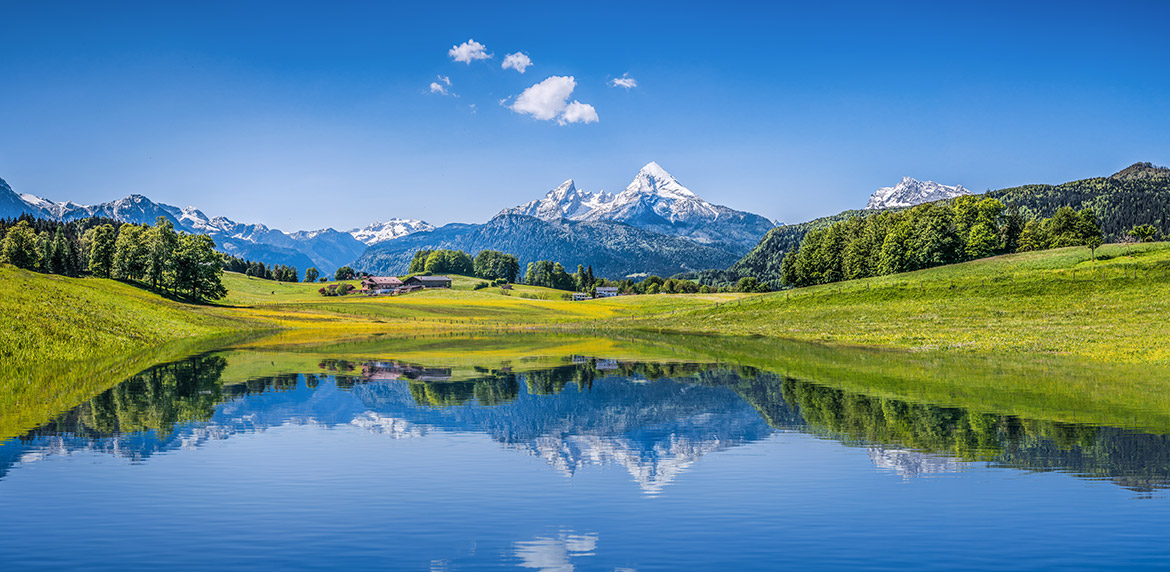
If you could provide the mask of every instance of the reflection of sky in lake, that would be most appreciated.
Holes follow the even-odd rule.
[[[1160,541],[1170,529],[1170,505],[1159,491],[1144,499],[1111,482],[1081,479],[1065,473],[1000,468],[890,444],[838,440],[833,430],[803,427],[788,404],[766,404],[780,430],[764,422],[760,410],[727,385],[606,377],[581,392],[573,383],[553,395],[531,395],[522,380],[514,400],[487,408],[473,401],[448,407],[419,406],[405,381],[375,381],[342,389],[327,379],[311,390],[302,378],[284,390],[241,395],[217,406],[207,422],[187,422],[165,436],[151,432],[92,438],[50,431],[0,447],[8,469],[0,484],[0,569],[43,569],[309,569],[377,568],[423,570],[504,568],[542,570],[625,570],[833,568],[1162,568],[1170,563],[1170,552]],[[1085,452],[1028,443],[1005,452],[996,463],[1039,467]],[[1135,436],[1148,458],[1157,457],[1157,439]],[[1109,433],[1108,447],[1126,447],[1122,434]]]

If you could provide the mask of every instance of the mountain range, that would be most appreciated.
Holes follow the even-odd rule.
[[[69,201],[60,203],[29,194],[18,194],[0,178],[0,218],[14,218],[24,214],[52,220],[69,221],[92,217],[103,217],[132,224],[153,224],[160,215],[169,220],[179,230],[212,236],[221,251],[235,256],[267,263],[293,266],[303,270],[313,265],[324,273],[332,273],[336,268],[350,263],[362,254],[369,245],[399,237],[410,233],[434,228],[426,222],[407,219],[395,219],[343,232],[328,228],[319,230],[288,233],[259,224],[243,224],[221,216],[209,217],[195,207],[181,208],[153,201],[143,195],[133,194],[123,199],[92,205],[83,205]]]
[[[377,274],[404,274],[415,251],[423,249],[457,248],[473,254],[481,250],[497,250],[516,255],[522,264],[545,259],[561,262],[570,272],[577,265],[592,265],[596,274],[612,278],[650,274],[665,275],[731,267],[764,251],[787,251],[804,236],[805,225],[779,227],[763,216],[710,203],[685,186],[655,161],[642,167],[623,191],[616,193],[580,190],[571,178],[538,199],[503,211],[483,224],[452,223],[437,228],[421,220],[396,218],[343,232],[331,228],[309,231],[286,232],[259,224],[243,224],[221,216],[209,217],[195,207],[182,208],[154,202],[138,193],[119,200],[93,205],[51,201],[31,194],[17,194],[0,178],[0,219],[25,215],[65,221],[97,216],[135,224],[153,223],[160,215],[171,221],[179,230],[210,235],[223,252],[246,259],[305,268],[314,266],[327,275],[342,265]],[[871,196],[866,210],[899,208],[970,193],[960,185],[950,186],[906,177],[895,186],[881,188]],[[774,240],[787,228],[791,237],[780,248],[760,245],[766,234]],[[1142,163],[1130,169],[1136,176],[1161,175],[1161,171]]]
[[[221,216],[209,217],[195,207],[181,208],[156,202],[137,194],[119,200],[93,205],[59,203],[29,194],[17,194],[0,179],[0,219],[23,215],[65,221],[97,216],[135,224],[152,224],[160,215],[171,221],[179,230],[210,235],[223,252],[243,258],[305,269],[313,265],[327,275],[344,264],[369,273],[404,274],[416,249],[455,248],[474,254],[487,248],[515,254],[522,263],[544,259],[557,260],[571,269],[578,264],[592,265],[597,273],[614,278],[645,273],[668,275],[684,271],[726,267],[750,250],[775,223],[765,217],[706,202],[654,162],[643,167],[624,191],[616,194],[580,191],[570,179],[540,199],[506,210],[484,224],[452,223],[439,228],[418,220],[396,218],[343,232],[330,228],[289,233],[260,224],[243,224]]]
[[[617,194],[579,190],[571,178],[538,200],[504,210],[485,224],[455,223],[372,245],[353,265],[357,269],[374,273],[404,274],[415,251],[422,249],[458,249],[473,253],[490,248],[516,255],[522,264],[544,259],[560,262],[571,272],[578,264],[592,266],[598,275],[614,278],[644,274],[670,275],[697,270],[728,267],[754,246],[776,223],[762,216],[709,203],[684,186],[657,163],[651,162],[640,170],[626,189]]]
[[[540,199],[512,208],[503,210],[500,214],[526,215],[553,222],[563,219],[574,221],[606,221],[619,222],[657,233],[680,237],[742,254],[756,244],[761,236],[777,224],[762,216],[710,203],[702,199],[655,162],[650,162],[639,171],[626,189],[615,195],[604,191],[590,192],[577,189],[573,180],[569,179]]]

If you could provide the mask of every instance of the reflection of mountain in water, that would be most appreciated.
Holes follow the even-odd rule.
[[[569,476],[586,465],[622,464],[647,493],[656,493],[704,455],[761,439],[775,429],[795,430],[866,448],[875,466],[910,477],[960,470],[964,461],[980,461],[1007,468],[1042,471],[1060,470],[1142,491],[1170,487],[1170,438],[1111,428],[1036,421],[856,394],[748,368],[692,364],[635,363],[575,358],[558,367],[520,373],[484,370],[474,379],[451,381],[451,370],[386,361],[357,364],[336,360],[322,361],[323,375],[291,374],[256,379],[225,387],[219,382],[225,363],[222,357],[206,355],[151,368],[21,438],[0,445],[0,479],[13,464],[71,452],[103,453],[141,460],[159,452],[197,447],[208,441],[290,424],[357,427],[392,438],[417,438],[436,430],[483,433],[508,447],[535,455]]]
[[[616,463],[626,467],[646,492],[657,492],[677,474],[705,454],[760,439],[773,431],[757,413],[725,385],[739,378],[727,370],[708,371],[687,382],[664,378],[647,383],[630,382],[645,378],[636,373],[596,378],[581,373],[589,370],[580,366],[566,366],[545,371],[522,374],[501,373],[473,382],[441,384],[363,384],[352,389],[370,411],[397,419],[408,419],[415,424],[454,430],[484,432],[501,443],[537,455],[568,475],[587,465]],[[464,398],[486,396],[498,403],[507,397],[506,405],[485,407]],[[417,403],[447,405],[439,407],[418,407]],[[701,377],[706,384],[695,384]]]
[[[530,373],[485,372],[481,379],[448,383],[449,370],[419,368],[395,362],[375,362],[362,367],[363,377],[348,374],[334,376],[288,375],[252,380],[245,384],[223,387],[217,382],[223,358],[207,356],[150,369],[24,437],[0,447],[0,467],[59,453],[82,452],[106,453],[141,460],[159,452],[196,447],[208,441],[289,424],[350,425],[394,438],[421,437],[434,430],[484,433],[511,448],[537,455],[568,475],[586,465],[616,463],[625,466],[647,492],[656,492],[704,454],[765,437],[773,430],[731,390],[716,385],[735,380],[728,371],[704,372],[709,385],[697,385],[662,377],[652,382],[634,369],[655,376],[702,371],[700,366],[630,364],[625,372],[608,362],[598,371],[593,360]],[[328,369],[357,373],[357,368],[331,362]]]

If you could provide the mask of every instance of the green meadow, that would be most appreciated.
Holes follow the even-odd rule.
[[[1007,255],[921,271],[764,294],[732,302],[647,317],[630,317],[611,328],[617,330],[640,329],[649,331],[771,337],[833,344],[893,348],[922,352],[953,352],[992,355],[1066,355],[1103,362],[1145,364],[1170,364],[1170,243],[1107,245],[1097,250],[1098,260],[1091,260],[1088,248],[1080,247]]]
[[[399,296],[320,296],[319,284],[281,283],[228,273],[223,277],[230,296],[216,304],[195,305],[173,300],[127,283],[93,278],[65,278],[0,267],[0,323],[7,335],[0,342],[0,357],[13,364],[71,361],[116,355],[177,340],[203,338],[235,332],[302,331],[305,339],[318,340],[376,333],[423,333],[466,330],[646,331],[771,337],[833,344],[963,353],[1075,356],[1093,360],[1124,363],[1170,363],[1170,277],[1170,243],[1105,245],[1091,261],[1088,249],[1080,247],[1002,256],[915,272],[764,294],[678,294],[631,296],[576,302],[562,300],[559,291],[520,285],[509,291],[498,288],[472,289],[477,279],[455,276],[452,290],[430,290]]]

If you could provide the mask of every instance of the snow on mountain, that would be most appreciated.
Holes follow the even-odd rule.
[[[29,214],[35,216],[50,216],[40,203],[31,203],[23,197],[27,196],[39,200],[31,195],[19,195],[13,191],[6,181],[0,178],[0,218],[15,218],[25,214]]]
[[[542,198],[517,207],[503,210],[500,214],[519,214],[539,218],[550,222],[565,218],[572,220],[577,220],[613,200],[613,196],[603,191],[593,192],[582,191],[576,188],[574,180],[570,179],[548,193]]]
[[[434,226],[424,221],[411,219],[394,218],[383,222],[375,223],[360,229],[352,229],[347,232],[357,240],[367,245],[372,245],[416,232],[434,230]]]
[[[953,198],[971,193],[961,185],[949,186],[930,181],[919,181],[909,177],[904,177],[898,184],[892,187],[882,187],[872,194],[865,209],[879,209],[895,207],[908,207],[923,203]]]
[[[656,232],[689,239],[703,244],[720,243],[745,251],[755,245],[761,236],[774,226],[773,222],[761,216],[710,203],[702,199],[654,161],[642,168],[627,187],[616,195],[602,191],[590,192],[577,189],[573,180],[569,179],[540,199],[503,211],[499,214],[517,214],[531,216],[552,222],[562,219],[578,221],[614,221]]]

